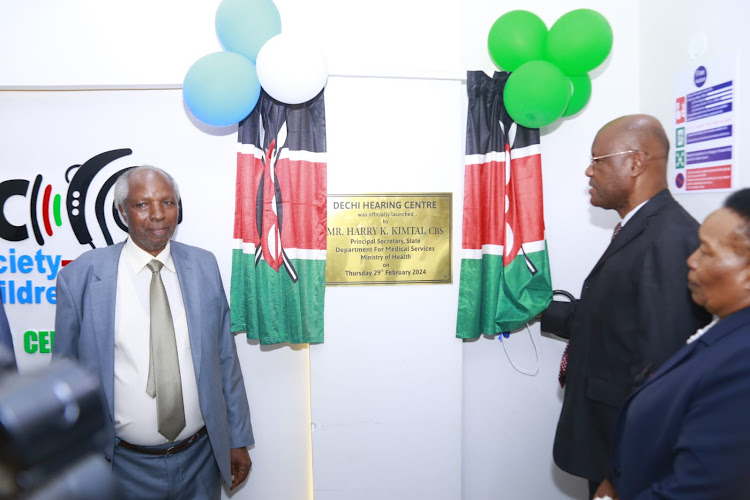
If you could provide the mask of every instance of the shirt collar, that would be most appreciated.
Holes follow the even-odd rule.
[[[649,200],[646,200],[637,206],[625,215],[621,222],[621,226],[625,226],[628,221],[637,213],[637,211],[641,209]]]
[[[716,325],[719,321],[719,316],[714,316],[712,321],[704,327],[699,329],[692,335],[687,339],[686,343],[689,344],[693,342],[699,338],[707,332],[711,328]]]
[[[136,274],[140,272],[150,261],[155,259],[160,261],[166,269],[172,272],[176,272],[173,260],[171,256],[171,242],[167,242],[165,248],[155,257],[138,246],[133,242],[131,238],[128,238],[123,249],[123,253],[128,263]]]

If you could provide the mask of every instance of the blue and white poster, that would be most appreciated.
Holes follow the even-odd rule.
[[[736,139],[738,135],[736,115],[738,99],[737,68],[738,60],[736,56],[729,56],[712,62],[700,62],[676,78],[675,95],[674,147],[671,153],[670,166],[670,187],[673,192],[684,193],[714,192],[729,191],[737,187],[738,153]]]

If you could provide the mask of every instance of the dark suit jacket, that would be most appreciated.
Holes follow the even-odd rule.
[[[609,246],[584,283],[580,300],[573,302],[553,302],[542,315],[542,330],[570,339],[565,393],[554,444],[554,460],[560,468],[574,475],[597,481],[604,478],[609,467],[614,429],[619,409],[634,388],[683,345],[687,337],[710,320],[708,314],[692,302],[687,286],[687,258],[698,246],[698,223],[664,190],[653,197],[632,217]]]
[[[233,336],[230,331],[229,309],[216,260],[209,251],[171,241],[171,250],[184,302],[199,398],[199,403],[215,458],[225,482],[231,486],[230,449],[253,444],[253,436],[246,394]],[[123,243],[86,252],[60,271],[57,280],[57,300],[53,357],[66,357],[78,360],[82,366],[100,378],[104,391],[109,412],[109,444],[104,454],[111,460],[115,444],[114,425],[114,350],[115,304],[118,265]]]
[[[620,416],[617,432],[612,479],[621,500],[637,499],[724,500],[750,499],[750,406],[750,307],[730,315],[714,326],[701,337],[675,354],[640,388],[629,398]]]

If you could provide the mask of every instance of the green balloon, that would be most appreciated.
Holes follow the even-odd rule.
[[[567,75],[581,75],[589,72],[601,64],[607,57],[612,47],[613,35],[611,27],[605,17],[592,9],[577,9],[569,12],[560,17],[550,29],[546,43],[546,59],[556,65]]]
[[[544,22],[537,16],[529,11],[521,10],[515,10],[506,13],[498,18],[491,28],[488,37],[488,47],[491,58],[497,66],[508,71],[513,71],[523,64],[532,60],[543,59],[548,31]]]
[[[567,77],[570,79],[572,88],[572,94],[570,100],[566,109],[562,116],[565,117],[571,116],[582,110],[586,105],[591,95],[592,86],[590,78],[586,73],[581,75]]]
[[[507,111],[513,120],[519,124],[528,128],[539,128],[549,125],[562,116],[568,105],[571,94],[571,83],[561,70],[551,63],[542,59],[525,63],[509,76],[504,89],[504,100]]]

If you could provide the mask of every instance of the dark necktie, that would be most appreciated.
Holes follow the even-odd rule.
[[[174,441],[185,426],[185,420],[179,364],[173,323],[167,295],[160,273],[163,264],[157,260],[153,260],[146,265],[152,272],[150,287],[150,344],[149,371],[146,391],[149,396],[156,398],[157,410],[158,432],[170,441]]]
[[[568,351],[569,343],[565,349],[561,360],[558,378],[561,388],[565,386],[566,373],[567,367],[568,355]],[[622,223],[618,222],[614,229],[611,239],[614,240],[614,239],[620,231],[622,227]]]
[[[622,228],[622,223],[620,222],[618,222],[613,231],[613,233],[611,238],[613,241]]]

